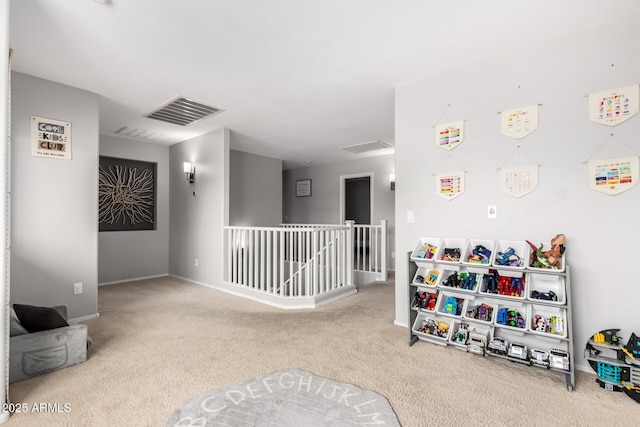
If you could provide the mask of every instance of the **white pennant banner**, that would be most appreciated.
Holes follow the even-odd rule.
[[[505,110],[501,112],[502,126],[502,133],[510,138],[520,139],[525,137],[538,128],[538,104],[533,105],[527,106],[509,110]]]

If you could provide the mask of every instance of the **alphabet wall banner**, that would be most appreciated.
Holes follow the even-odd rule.
[[[32,156],[71,160],[71,123],[47,118],[31,116],[31,134]]]
[[[436,174],[436,191],[438,195],[446,199],[451,200],[457,197],[464,192],[465,171],[455,172],[443,174]]]
[[[529,166],[520,166],[501,168],[500,171],[500,187],[502,191],[514,197],[519,198],[535,190],[538,184],[538,165],[531,165]]]
[[[451,150],[463,142],[464,136],[464,120],[460,120],[458,121],[436,125],[436,145],[439,147],[447,150]]]
[[[611,126],[615,126],[627,120],[639,112],[640,100],[640,84],[599,92],[589,94],[589,119],[597,123]]]
[[[590,187],[595,190],[610,195],[617,195],[635,186],[638,181],[638,167],[639,165],[638,156],[631,157],[601,160],[589,160],[589,173]]]
[[[501,111],[502,131],[503,135],[516,139],[520,139],[525,137],[538,128],[538,104],[528,106],[507,110]]]

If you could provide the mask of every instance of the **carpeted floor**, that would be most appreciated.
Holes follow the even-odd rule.
[[[180,403],[210,390],[230,386],[270,372],[286,369],[299,369],[376,392],[386,397],[403,426],[444,426],[455,425],[582,426],[625,425],[640,418],[640,405],[624,395],[605,391],[598,387],[592,374],[577,372],[576,392],[567,392],[563,375],[421,342],[409,348],[407,329],[394,325],[394,282],[363,286],[356,295],[316,310],[283,311],[172,278],[161,278],[99,288],[99,318],[87,322],[94,344],[87,363],[10,385],[10,398],[13,403],[26,403],[27,413],[13,414],[6,426],[163,426]]]

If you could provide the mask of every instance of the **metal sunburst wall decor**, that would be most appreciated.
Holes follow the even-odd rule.
[[[156,168],[156,163],[100,156],[98,189],[99,195],[99,231],[151,230],[155,229]]]

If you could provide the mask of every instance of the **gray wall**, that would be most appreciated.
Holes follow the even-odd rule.
[[[12,73],[12,120],[11,273],[11,302],[39,305],[67,304],[71,318],[95,315],[97,311],[98,232],[97,211],[97,179],[99,132],[99,119],[98,98],[96,94],[18,73]],[[31,156],[30,120],[31,115],[71,122],[72,128],[72,160],[60,160]],[[84,294],[73,295],[73,282],[84,282]]]
[[[640,328],[637,306],[640,296],[634,266],[637,260],[640,231],[637,218],[640,205],[640,185],[616,196],[605,195],[589,188],[587,167],[583,162],[595,154],[594,159],[639,154],[640,114],[613,128],[588,121],[585,94],[638,83],[627,76],[640,76],[640,58],[636,53],[640,30],[635,19],[627,18],[616,23],[616,27],[629,29],[624,39],[614,44],[601,36],[611,29],[605,26],[558,38],[554,42],[536,46],[528,44],[526,51],[503,57],[488,59],[482,63],[418,83],[398,87],[396,91],[396,141],[397,189],[396,210],[397,222],[396,245],[399,254],[396,279],[396,323],[407,325],[408,280],[405,253],[411,250],[421,236],[461,237],[487,239],[548,241],[559,232],[567,235],[566,258],[572,269],[574,342],[578,365],[586,366],[581,350],[592,333],[608,328],[621,328],[625,339]],[[514,140],[501,135],[499,112],[519,85],[521,87],[507,107],[512,108],[541,102],[539,128],[524,139]],[[508,166],[540,163],[538,189],[519,200],[499,191],[497,169],[506,161]],[[449,103],[452,107],[446,120],[465,119],[466,141],[449,153],[435,146],[433,126]],[[466,192],[450,202],[435,194],[434,173],[455,171],[461,168],[467,169]],[[497,205],[497,219],[487,219],[487,205]],[[407,223],[407,211],[415,212],[415,223]],[[602,79],[612,62],[616,67]],[[522,148],[507,162],[517,145]],[[609,142],[598,149],[609,138]]]
[[[364,173],[373,173],[372,181],[374,197],[371,222],[376,224],[385,218],[388,222],[388,235],[389,257],[387,265],[390,269],[394,269],[394,261],[391,256],[395,249],[395,191],[390,191],[389,174],[395,171],[395,155],[385,155],[344,162],[286,170],[283,174],[283,223],[301,223],[336,224],[340,222],[340,176]],[[295,197],[295,181],[301,179],[312,179],[312,197]]]
[[[231,149],[230,156],[230,184],[229,220],[231,226],[277,226],[281,223],[282,217],[282,160],[252,154]]]
[[[224,268],[224,226],[228,224],[229,188],[229,130],[219,129],[171,146],[169,171],[170,179],[170,233],[169,270],[170,274],[204,284],[211,285],[222,284]],[[195,184],[188,183],[183,172],[183,164],[186,160],[195,164]],[[198,266],[194,265],[198,258]]]
[[[100,135],[99,155],[152,162],[157,163],[156,174],[157,183],[156,192],[156,230],[133,231],[100,232],[98,242],[98,278],[99,284],[168,274],[169,268],[169,147],[160,145],[108,136]]]

